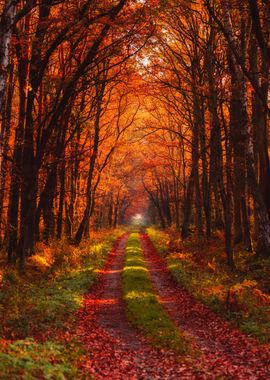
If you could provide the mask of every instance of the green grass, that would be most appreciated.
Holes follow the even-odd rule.
[[[75,360],[74,350],[74,346],[70,345],[65,347],[65,346],[48,341],[40,344],[31,339],[27,339],[21,341],[17,340],[9,345],[6,351],[0,354],[0,378],[3,380],[11,379],[16,380],[52,379],[74,379],[78,373],[70,359],[72,348],[72,359]],[[78,356],[80,354],[75,346]]]
[[[157,347],[171,349],[179,353],[186,353],[190,347],[187,339],[174,325],[159,302],[152,286],[148,271],[144,260],[140,246],[139,237],[138,233],[132,233],[128,241],[123,276],[123,290],[127,313],[129,319],[137,328],[141,330],[148,339]]]
[[[116,231],[101,234],[91,239],[90,243],[86,241],[79,247],[73,247],[64,242],[53,243],[48,247],[41,247],[34,259],[29,264],[26,276],[19,276],[15,270],[7,269],[3,272],[3,279],[0,291],[0,379],[34,379],[38,378],[51,379],[80,379],[84,377],[77,367],[83,353],[82,345],[71,336],[76,326],[76,311],[82,306],[84,294],[88,291],[98,275],[116,238],[123,232]],[[63,343],[60,338],[65,333],[70,333],[70,341]],[[43,343],[36,340],[37,336],[42,338]],[[1,349],[1,340],[5,343]],[[52,255],[53,260],[49,260]]]
[[[177,281],[200,301],[210,308],[224,319],[228,320],[235,326],[239,328],[246,333],[258,338],[262,343],[270,343],[270,304],[269,289],[269,260],[258,259],[253,255],[243,252],[235,252],[235,260],[238,271],[232,272],[227,268],[224,258],[223,245],[222,241],[218,241],[211,245],[207,245],[199,250],[194,241],[188,241],[181,244],[179,252],[173,252],[166,255],[167,266]],[[169,238],[167,233],[150,228],[147,231],[158,251],[162,256],[166,251],[166,242]],[[227,297],[229,288],[235,292],[231,302],[228,307]],[[260,294],[269,298],[267,302],[262,301]]]
[[[168,239],[169,238],[167,234],[163,231],[158,230],[152,227],[150,227],[146,229],[147,233],[150,237],[154,244],[159,254],[162,255],[167,251],[167,247],[166,242]]]

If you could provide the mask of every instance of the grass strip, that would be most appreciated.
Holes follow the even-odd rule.
[[[161,348],[166,348],[182,354],[189,352],[189,344],[187,339],[184,335],[173,323],[159,302],[151,283],[150,276],[143,257],[143,253],[140,245],[138,233],[132,233],[128,241],[126,251],[125,264],[123,274],[123,290],[126,307],[127,315],[130,321],[143,332],[146,337],[151,341],[154,346]]]

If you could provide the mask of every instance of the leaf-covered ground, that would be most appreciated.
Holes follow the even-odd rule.
[[[27,262],[27,271],[25,275],[20,276],[17,271],[0,263],[0,380],[63,379],[84,379],[84,373],[79,369],[84,353],[83,345],[74,337],[74,332],[77,322],[76,313],[83,305],[84,295],[98,278],[98,272],[102,268],[117,237],[123,234],[123,230],[105,231],[96,234],[92,233],[91,241],[86,240],[77,248],[64,241],[53,242],[49,245],[39,244],[36,255]],[[88,373],[85,377],[89,379]]]
[[[245,251],[241,245],[235,247],[234,257],[236,269],[233,271],[227,266],[222,234],[217,231],[210,241],[202,241],[193,236],[183,241],[175,230],[160,231],[149,227],[147,231],[159,254],[165,258],[168,268],[178,283],[198,300],[204,304],[221,317],[246,334],[253,336],[263,343],[270,343],[270,259]]]
[[[122,296],[122,270],[124,263],[125,248],[128,236],[124,235],[118,242],[115,248],[111,253],[104,269],[103,274],[98,283],[94,286],[85,299],[85,304],[79,315],[79,325],[77,331],[78,338],[83,340],[87,348],[89,359],[83,365],[86,371],[91,374],[97,379],[163,379],[184,378],[188,379],[195,378],[194,372],[187,358],[182,358],[172,351],[152,348],[146,341],[140,333],[128,323],[125,313],[125,308]]]
[[[268,379],[270,375],[270,350],[268,345],[260,345],[253,339],[248,337],[236,329],[232,328],[228,323],[222,320],[178,285],[172,277],[166,266],[164,259],[158,255],[151,241],[145,233],[141,238],[143,248],[153,283],[160,297],[160,300],[175,323],[191,336],[201,354],[195,361],[195,366],[200,369],[211,378],[255,379]]]
[[[97,244],[91,247],[86,246],[63,257],[59,254],[62,261],[45,272],[46,276],[30,288],[23,289],[21,280],[10,288],[10,296],[11,306],[18,309],[15,321],[13,312],[2,320],[3,330],[8,326],[16,335],[3,342],[0,352],[0,380],[43,379],[154,379],[237,379],[266,380],[270,378],[270,349],[268,344],[263,345],[234,328],[215,314],[176,282],[167,266],[164,258],[158,253],[148,235],[144,233],[132,234],[126,233],[116,240],[114,247],[109,254],[111,243]],[[17,283],[26,301],[17,305],[12,290]],[[23,334],[22,326],[28,326],[27,333]],[[44,287],[45,277],[50,287]],[[90,288],[83,300],[83,293]],[[172,336],[175,342],[168,344]],[[33,309],[41,312],[33,314]],[[17,279],[10,277],[13,282]],[[109,239],[104,237],[104,242]]]
[[[191,354],[181,355],[167,349],[155,348],[143,337],[143,333],[129,323],[126,318],[122,292],[122,272],[128,235],[123,236],[118,242],[108,259],[101,277],[99,281],[86,296],[84,306],[79,315],[79,324],[77,330],[77,337],[83,341],[87,349],[87,359],[82,365],[87,373],[97,379],[237,379],[270,379],[270,353],[268,345],[263,346],[232,327],[218,317],[214,313],[197,301],[177,284],[166,267],[165,261],[157,253],[147,234],[141,234],[141,242],[145,258],[150,274],[153,287],[156,291],[160,302],[174,323],[190,337],[194,349]]]

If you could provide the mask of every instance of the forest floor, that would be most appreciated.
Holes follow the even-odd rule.
[[[108,255],[104,252],[112,245],[112,237],[104,236],[110,244],[106,244],[100,252],[100,243],[96,244],[96,252],[93,260],[93,251],[90,260],[86,254],[77,271],[74,271],[76,257],[60,276],[54,274],[54,287],[47,287],[46,294],[39,295],[35,294],[35,298],[42,298],[44,302],[37,306],[29,305],[24,309],[24,316],[6,324],[13,332],[7,341],[3,339],[0,351],[0,379],[122,379],[256,379],[265,380],[270,378],[270,347],[245,334],[220,317],[188,291],[178,282],[174,272],[175,262],[172,270],[169,261],[157,250],[148,234],[143,232],[131,234],[127,232],[118,237]],[[27,325],[25,320],[31,316],[33,326],[24,334],[19,330],[14,333],[15,325]],[[37,289],[32,287],[26,292],[35,293]],[[10,275],[9,281],[15,283],[16,279]],[[88,247],[84,247],[79,253],[80,256]],[[73,275],[69,275],[73,266]]]
[[[144,256],[150,275],[151,281],[159,300],[172,320],[185,334],[191,343],[191,351],[181,356],[172,350],[156,348],[150,345],[140,331],[127,321],[124,302],[122,296],[122,273],[127,235],[123,236],[118,242],[109,258],[99,281],[86,296],[83,310],[81,310],[77,332],[79,338],[85,342],[90,359],[84,364],[88,371],[98,379],[194,379],[269,379],[270,373],[270,351],[269,347],[259,345],[255,340],[245,335],[222,320],[178,285],[167,268],[164,260],[157,252],[147,234],[141,234],[140,238]]]

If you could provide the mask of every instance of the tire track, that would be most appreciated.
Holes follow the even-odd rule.
[[[113,380],[124,379],[160,379],[164,380],[175,379],[202,379],[207,377],[199,377],[193,373],[193,369],[191,364],[173,352],[169,351],[156,349],[150,346],[134,327],[130,325],[125,316],[124,303],[122,299],[122,271],[124,263],[124,254],[128,236],[127,234],[118,239],[109,257],[98,281],[85,297],[84,308],[79,312],[76,336],[85,344],[87,359],[82,365],[84,371],[88,373],[87,378],[92,376],[96,379],[108,379]]]

